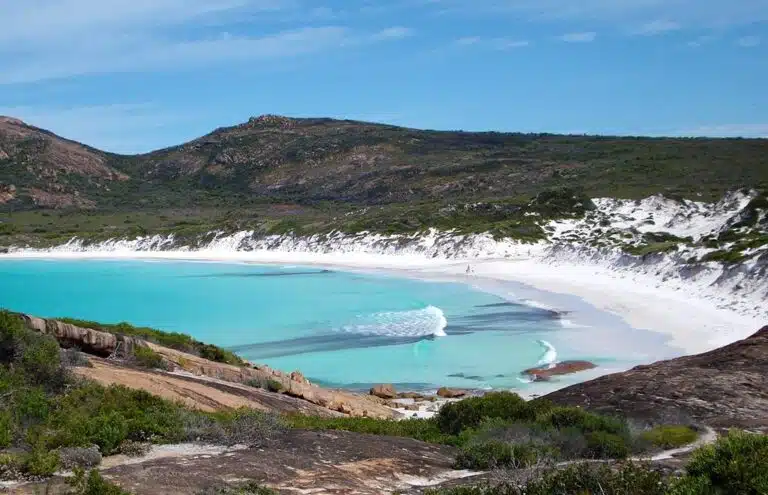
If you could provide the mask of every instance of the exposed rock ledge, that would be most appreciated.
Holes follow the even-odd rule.
[[[595,411],[607,413],[620,413],[635,419],[660,423],[699,422],[715,428],[739,428],[768,432],[768,325],[748,338],[706,353],[673,359],[636,367],[628,371],[605,376],[556,391],[545,397],[557,403],[581,406]]]
[[[271,380],[280,383],[282,394],[303,400],[331,411],[358,417],[394,418],[401,415],[387,406],[385,401],[379,398],[323,388],[312,384],[297,372],[287,373],[264,366],[242,367],[210,361],[193,355],[158,345],[136,338],[81,327],[55,320],[39,318],[21,314],[20,317],[28,327],[36,331],[53,336],[64,347],[76,347],[89,354],[100,357],[107,357],[119,350],[120,354],[129,354],[136,346],[148,346],[159,354],[178,372],[185,372],[188,377],[206,377],[210,379],[246,385],[255,381],[260,382]],[[98,380],[104,376],[85,368],[80,374],[93,374],[92,378]],[[105,383],[117,383],[112,378],[101,380]],[[122,383],[127,386],[131,386],[130,382]],[[144,388],[137,385],[133,388]]]

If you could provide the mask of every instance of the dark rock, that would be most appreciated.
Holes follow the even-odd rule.
[[[469,380],[480,381],[484,380],[484,378],[480,376],[474,375],[466,375],[463,373],[455,373],[457,374],[452,374],[448,375],[448,377],[455,378],[461,378]]]
[[[741,428],[768,432],[768,329],[767,325],[751,337],[703,354],[678,358],[636,367],[628,371],[605,376],[548,394],[546,398],[558,404],[577,405],[596,412],[622,414],[634,419],[656,423],[697,422],[716,428]]]
[[[385,399],[393,399],[397,397],[397,394],[393,385],[391,384],[381,384],[377,385],[370,389],[370,395]]]
[[[438,479],[451,473],[455,449],[451,447],[424,443],[412,439],[369,435],[340,431],[321,432],[317,431],[289,430],[270,440],[261,448],[234,451],[223,455],[198,455],[194,454],[145,460],[141,463],[134,459],[102,471],[105,477],[132,493],[147,495],[187,495],[202,492],[209,488],[251,480],[272,488],[281,493],[326,493],[372,495],[410,490],[413,486],[408,479]],[[65,486],[62,478],[56,478],[53,482]],[[28,493],[36,493],[30,485]]]

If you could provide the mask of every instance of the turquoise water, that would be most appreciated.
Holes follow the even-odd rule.
[[[234,349],[245,358],[288,371],[299,369],[310,379],[325,384],[351,388],[366,387],[373,383],[387,382],[414,389],[428,389],[444,385],[476,388],[527,387],[518,380],[520,370],[535,365],[543,353],[537,338],[556,343],[561,358],[585,358],[590,356],[563,355],[558,338],[564,331],[557,313],[508,301],[461,284],[420,281],[372,275],[364,275],[311,268],[187,262],[0,260],[0,307],[46,317],[67,316],[110,323],[127,321],[133,324],[187,333],[202,341]]]

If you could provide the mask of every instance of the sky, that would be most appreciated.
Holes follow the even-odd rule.
[[[768,0],[146,0],[0,0],[0,115],[9,115],[104,150],[134,154],[184,142],[221,126],[233,125],[262,114],[353,119],[432,129],[643,135],[768,137]]]

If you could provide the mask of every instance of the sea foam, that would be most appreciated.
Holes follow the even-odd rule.
[[[402,311],[382,312],[361,316],[354,323],[340,327],[343,332],[388,337],[443,337],[447,336],[445,329],[448,323],[443,311],[437,307],[430,305],[423,309]]]

